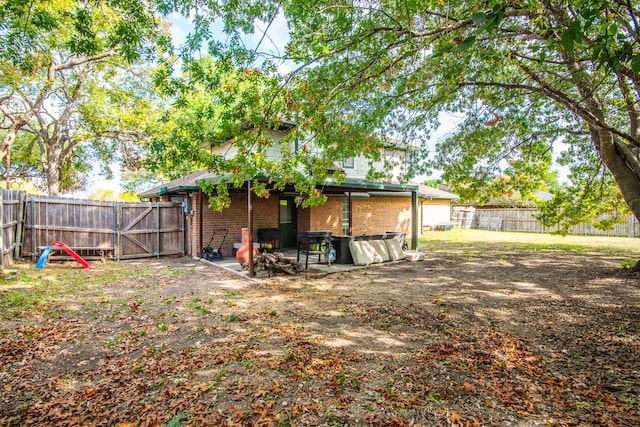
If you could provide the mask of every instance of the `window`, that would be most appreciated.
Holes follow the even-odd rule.
[[[353,169],[354,167],[354,159],[355,158],[351,157],[350,158],[343,160],[342,165],[345,168],[349,168]]]
[[[349,233],[349,202],[349,198],[345,197],[343,200],[342,211],[342,234],[344,235],[348,235]]]
[[[293,223],[293,210],[291,207],[291,201],[288,199],[280,199],[279,204],[280,208],[279,209],[280,220],[278,221],[282,224],[289,223]]]

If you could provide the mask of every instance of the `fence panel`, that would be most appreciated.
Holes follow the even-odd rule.
[[[454,207],[452,213],[452,222],[456,228],[472,228],[475,217],[475,207]]]
[[[118,207],[120,227],[119,240],[119,258],[121,259],[184,254],[184,218],[182,205],[174,203],[164,202],[166,203],[142,203],[120,204]]]
[[[115,256],[116,248],[116,224],[113,203],[49,197],[31,196],[27,201],[26,210],[24,247],[23,256],[37,257],[42,249],[54,241],[61,241],[83,256],[92,258],[98,255],[102,257],[106,255]]]
[[[0,189],[0,223],[1,227],[0,238],[0,243],[1,253],[0,260],[2,268],[12,264],[14,258],[20,256],[23,228],[23,210],[26,193],[21,191],[15,190]]]
[[[469,219],[470,207],[453,207],[453,218],[465,218],[459,222],[461,228],[475,228],[496,231],[521,232],[547,233],[557,231],[559,227],[544,227],[536,217],[539,211],[535,208],[476,208],[472,215],[474,219]],[[628,237],[640,237],[640,226],[636,218],[632,214],[625,222],[614,225],[613,230],[599,230],[590,223],[577,225],[569,229],[569,234],[593,236]]]

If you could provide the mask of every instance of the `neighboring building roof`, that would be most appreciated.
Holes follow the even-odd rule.
[[[431,199],[439,199],[458,200],[459,196],[453,193],[427,186],[423,184],[418,184],[418,189],[419,197]]]
[[[491,208],[498,207],[535,207],[536,201],[531,199],[527,200],[523,200],[518,193],[509,196],[505,196],[491,199],[484,203],[474,203],[473,205],[477,207]],[[553,196],[551,193],[543,191],[536,191],[533,196],[533,199],[544,201],[552,200]]]

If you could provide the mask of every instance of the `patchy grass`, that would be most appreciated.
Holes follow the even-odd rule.
[[[434,231],[424,233],[420,240],[420,248],[428,251],[443,252],[455,250],[470,253],[481,253],[489,249],[494,249],[502,252],[517,251],[529,251],[533,252],[544,251],[558,251],[580,253],[595,252],[636,257],[640,257],[640,239],[617,237],[585,236],[564,236],[551,234],[500,232],[470,229],[456,229],[449,231],[442,232]]]

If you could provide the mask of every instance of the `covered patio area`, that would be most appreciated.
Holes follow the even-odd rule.
[[[208,197],[200,187],[201,181],[211,179],[224,185],[221,179],[203,170],[144,192],[140,197],[155,201],[183,202],[185,219],[185,243],[186,253],[198,259],[205,259],[235,270],[240,270],[235,265],[235,251],[242,242],[242,230],[247,228],[250,242],[258,244],[260,249],[268,245],[267,249],[286,251],[290,258],[296,259],[301,233],[330,233],[332,246],[335,251],[335,262],[325,264],[317,262],[317,249],[312,250],[315,256],[309,256],[309,266],[305,255],[304,265],[306,269],[326,269],[330,272],[348,269],[353,262],[348,245],[353,240],[367,240],[371,237],[392,234],[403,234],[409,249],[416,250],[421,224],[431,221],[424,218],[428,206],[442,205],[445,216],[449,219],[449,199],[439,195],[435,189],[412,183],[407,184],[371,181],[364,179],[347,178],[340,180],[329,177],[316,189],[327,198],[324,203],[307,207],[300,205],[300,194],[292,183],[276,188],[265,177],[259,176],[246,180],[239,186],[228,185],[229,205],[217,210],[213,208]],[[266,186],[267,196],[259,197],[253,194],[252,187],[257,185]],[[447,202],[441,204],[440,197]]]

